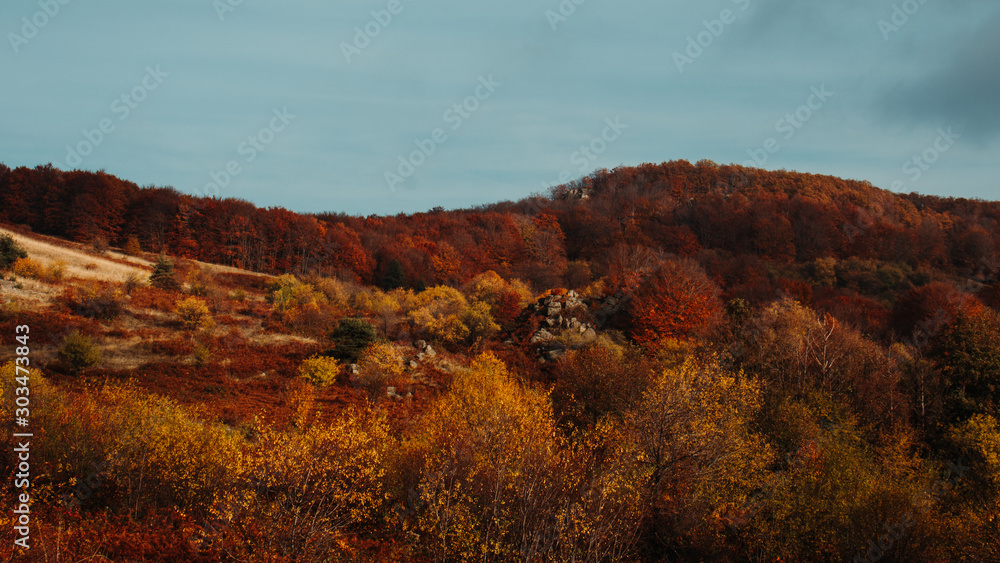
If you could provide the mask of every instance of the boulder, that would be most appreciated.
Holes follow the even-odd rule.
[[[432,356],[432,357],[436,355],[436,351],[429,345],[428,344],[424,350],[424,351],[427,356]]]
[[[547,330],[541,329],[532,336],[529,343],[535,344],[539,343],[548,342],[555,340],[555,336]]]
[[[423,340],[418,340],[413,343],[415,348],[422,351],[427,347],[427,343]]]

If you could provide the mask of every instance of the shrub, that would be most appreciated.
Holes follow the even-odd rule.
[[[414,304],[414,310],[410,311],[409,315],[420,330],[428,336],[445,344],[455,344],[463,341],[470,336],[469,327],[463,323],[461,317],[469,305],[464,296],[456,289],[445,286],[438,286],[426,290],[417,295]]]
[[[201,367],[207,364],[211,358],[211,350],[206,346],[198,344],[200,345],[195,346],[193,352],[193,359],[194,363],[197,367]]]
[[[334,384],[341,371],[340,363],[333,358],[322,356],[313,356],[303,361],[299,369],[299,375],[306,380],[318,387],[327,387]]]
[[[43,265],[39,262],[29,258],[20,258],[13,263],[13,270],[16,275],[28,278],[37,279],[41,279],[43,276],[45,271]]]
[[[98,364],[102,361],[102,355],[101,351],[92,341],[88,336],[80,334],[78,331],[74,331],[64,339],[63,343],[59,351],[59,357],[66,367],[71,373],[78,374],[85,370]]]
[[[202,269],[198,268],[192,268],[186,277],[186,281],[190,287],[189,294],[200,297],[213,297],[217,292],[214,277],[209,273]]]
[[[403,373],[403,364],[402,359],[391,344],[375,343],[365,349],[358,362],[358,366],[360,373],[359,377],[361,385],[369,390],[374,397],[381,391],[381,387]]]
[[[275,311],[284,313],[312,304],[317,304],[325,302],[325,297],[322,293],[315,291],[313,286],[302,282],[289,273],[280,277],[268,286],[269,295],[267,297],[268,302],[272,303]]]
[[[364,349],[377,340],[377,334],[374,326],[362,319],[352,318],[347,318],[341,320],[331,336],[334,346],[327,354],[344,361],[356,363]]]
[[[123,290],[126,295],[131,295],[133,291],[145,285],[141,278],[134,272],[130,272],[125,278],[123,282]]]
[[[230,299],[239,303],[243,303],[246,301],[247,295],[246,291],[242,289],[236,289],[229,295]]]
[[[118,318],[124,311],[124,300],[121,292],[111,287],[92,282],[68,289],[63,298],[74,313],[84,317],[108,321]]]
[[[282,559],[290,561],[330,561],[348,528],[375,524],[385,517],[389,464],[395,445],[385,415],[350,411],[331,423],[313,425],[301,432],[281,432],[270,429],[263,430],[256,446],[247,455],[243,476],[246,488],[258,491],[258,500],[251,505],[252,512],[240,519],[266,523],[268,540],[282,546]],[[247,550],[260,551],[260,543],[249,540]]]
[[[462,316],[462,321],[467,327],[469,331],[469,339],[474,346],[492,338],[501,328],[494,320],[491,314],[490,305],[481,301],[466,309]]]
[[[10,234],[4,234],[0,236],[0,272],[9,269],[18,259],[27,258],[27,253],[15,240]]]
[[[291,382],[286,394],[286,401],[291,412],[291,422],[295,428],[304,429],[309,425],[311,415],[315,405],[316,393],[316,388],[314,384],[304,378],[298,378]]]
[[[130,256],[137,256],[141,254],[142,250],[139,242],[137,236],[130,236],[127,240],[123,248],[124,253]]]
[[[65,273],[66,264],[60,261],[56,261],[48,266],[45,271],[44,280],[49,283],[55,283],[63,280]]]
[[[191,330],[210,326],[212,322],[209,309],[205,302],[200,299],[192,297],[188,297],[178,302],[175,308],[175,312],[186,329]]]
[[[149,281],[152,286],[161,289],[175,291],[179,289],[180,285],[175,277],[173,262],[161,253],[151,275]]]

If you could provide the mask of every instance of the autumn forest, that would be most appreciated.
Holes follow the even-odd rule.
[[[170,188],[144,187],[102,172],[0,167],[0,406],[7,437],[23,432],[16,421],[30,413],[30,488],[17,485],[25,460],[13,446],[3,448],[0,536],[13,561],[498,562],[1000,561],[1000,202],[891,193],[864,181],[717,164],[706,159],[601,170],[537,196],[468,209],[370,217],[258,207],[243,199],[194,197]],[[30,504],[30,548],[17,544],[19,515],[10,509]]]

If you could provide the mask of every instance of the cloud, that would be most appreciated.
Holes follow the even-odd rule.
[[[945,63],[911,79],[902,81],[886,90],[878,102],[878,110],[890,120],[922,124],[952,126],[974,140],[981,142],[991,141],[1000,135],[1000,68],[996,65],[1000,57],[1000,13],[988,20],[954,51]]]

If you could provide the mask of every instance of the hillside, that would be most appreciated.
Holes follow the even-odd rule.
[[[30,385],[32,551],[13,560],[76,561],[875,561],[1000,561],[1000,203],[889,193],[862,182],[808,174],[682,161],[597,172],[540,196],[476,208],[378,218],[257,208],[246,201],[197,199],[168,188],[144,188],[103,173],[0,167],[0,334],[0,387],[6,431],[15,434],[19,389]],[[10,511],[0,517],[4,538],[16,538]],[[3,469],[14,476],[20,461],[7,452]],[[11,487],[4,487],[0,502],[14,505]]]

